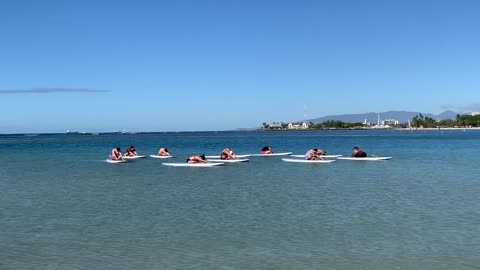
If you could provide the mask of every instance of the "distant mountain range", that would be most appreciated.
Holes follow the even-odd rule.
[[[388,112],[375,113],[373,112],[361,114],[352,114],[334,115],[330,115],[318,118],[306,120],[315,123],[320,123],[328,120],[332,120],[355,123],[356,122],[363,122],[365,118],[369,123],[377,124],[378,115],[380,114],[380,120],[391,119],[397,120],[401,123],[406,123],[409,119],[412,120],[412,118],[421,112],[397,111],[386,111]],[[455,119],[457,112],[448,110],[436,115],[429,113],[422,113],[423,116],[428,117],[434,118],[436,120]]]

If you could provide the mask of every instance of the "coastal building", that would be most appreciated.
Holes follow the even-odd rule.
[[[282,125],[283,124],[279,123],[274,122],[274,123],[269,124],[269,128],[272,129],[282,129]]]
[[[473,112],[469,115],[474,116],[480,115],[480,112]]]
[[[304,122],[300,124],[298,123],[289,123],[288,125],[288,129],[306,129],[308,128],[308,124],[305,122]]]
[[[399,121],[395,119],[386,119],[382,121],[383,126],[384,125],[388,125],[391,126],[398,125],[399,123]]]

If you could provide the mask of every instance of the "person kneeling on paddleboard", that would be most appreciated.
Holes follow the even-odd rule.
[[[158,152],[158,156],[171,156],[170,153],[169,153],[167,148],[160,148]]]
[[[110,157],[111,160],[119,160],[123,159],[122,152],[121,154],[121,149],[117,147],[117,148],[112,149],[112,151]]]
[[[225,160],[227,160],[236,159],[236,155],[235,154],[231,148],[226,148],[222,150],[220,157],[220,159]]]
[[[359,147],[354,147],[353,150],[352,155],[350,156],[355,157],[367,157],[367,153],[359,149]]]
[[[125,156],[136,156],[138,155],[136,151],[134,146],[129,146],[131,147],[127,149],[125,153]]]
[[[326,154],[327,153],[322,150],[321,150],[314,148],[316,149],[312,149],[308,150],[306,154],[305,155],[305,159],[308,160],[315,160],[322,159],[321,156]]]
[[[271,147],[269,146],[264,146],[261,151],[261,154],[272,154],[273,152]]]
[[[202,156],[193,156],[189,157],[186,161],[188,162],[186,163],[207,163],[207,162],[206,158],[204,154],[200,155]]]

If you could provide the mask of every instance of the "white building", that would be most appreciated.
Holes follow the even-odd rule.
[[[472,111],[471,116],[475,116],[480,115],[480,112],[473,112]]]
[[[301,123],[303,124],[291,123],[288,124],[288,129],[308,129],[308,124],[305,122]]]
[[[382,122],[383,125],[387,125],[391,126],[398,125],[399,123],[399,121],[395,119],[386,119],[383,121]]]

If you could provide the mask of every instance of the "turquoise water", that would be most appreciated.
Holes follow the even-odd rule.
[[[480,131],[329,131],[307,132],[211,132],[114,135],[41,135],[34,137],[20,135],[0,136],[0,269],[477,269],[480,265]],[[302,164],[281,162],[281,157],[251,157],[249,162],[211,168],[175,168],[159,165],[164,161],[148,158],[123,164],[108,164],[104,161],[113,146],[123,149],[134,144],[139,154],[155,154],[160,146],[165,146],[177,157],[175,162],[183,162],[191,154],[218,154],[223,147],[233,147],[238,154],[258,153],[262,146],[271,145],[276,152],[291,151],[300,155],[312,147],[319,147],[331,153],[348,155],[354,146],[359,146],[369,154],[394,157],[391,161],[373,162],[337,161],[331,164]]]

